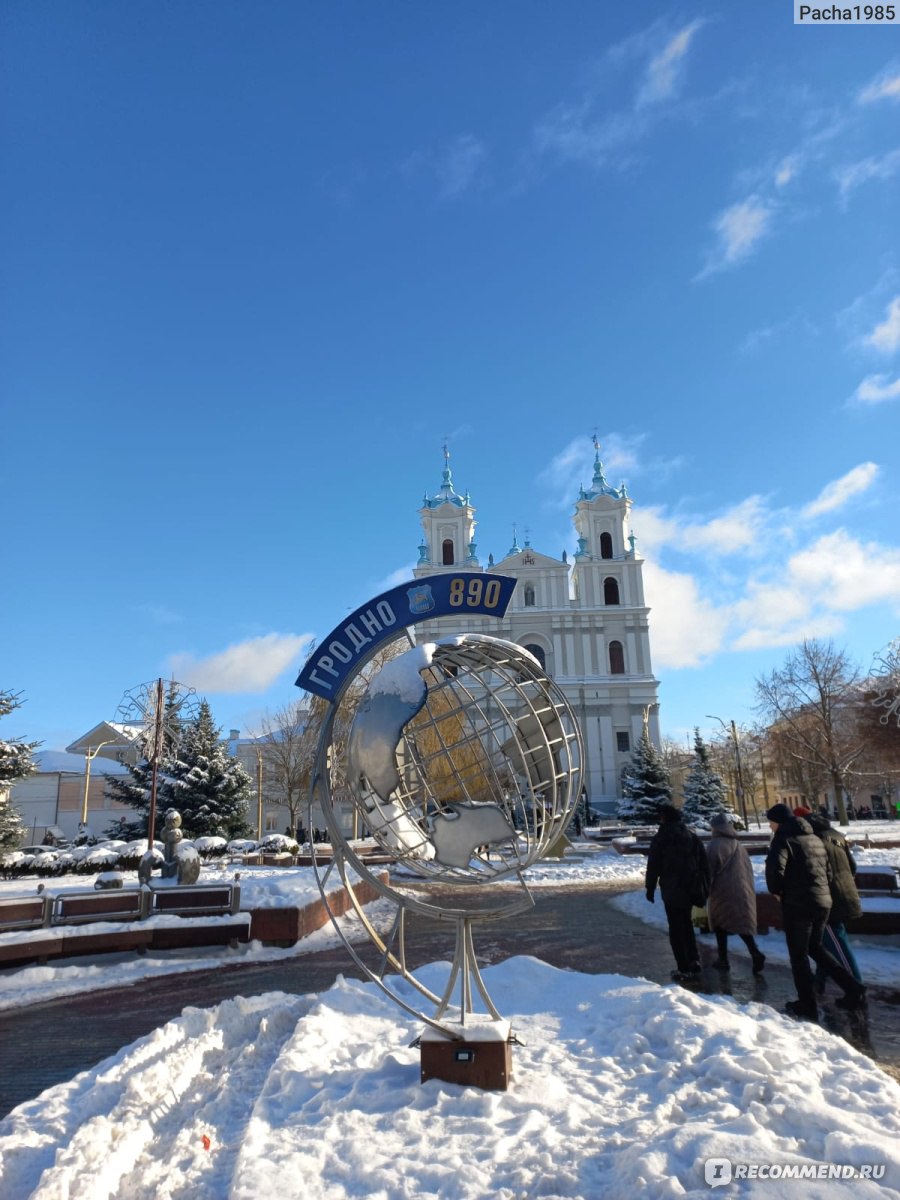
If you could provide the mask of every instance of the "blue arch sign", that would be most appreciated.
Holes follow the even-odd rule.
[[[310,656],[295,682],[297,686],[328,700],[336,699],[349,678],[381,645],[394,639],[399,631],[423,620],[441,617],[479,615],[501,619],[505,614],[517,582],[511,577],[480,572],[448,572],[422,578],[399,586],[371,600],[353,613],[324,639]]]

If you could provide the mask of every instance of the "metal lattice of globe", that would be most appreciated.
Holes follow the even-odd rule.
[[[338,696],[324,723],[319,741],[314,796],[324,814],[332,844],[332,857],[318,877],[322,896],[340,931],[329,893],[331,875],[337,873],[361,923],[381,954],[380,967],[374,971],[348,938],[345,946],[364,975],[378,983],[400,1006],[446,1036],[458,1038],[460,1025],[442,1023],[456,994],[463,1027],[473,1018],[473,982],[494,1021],[501,1019],[481,979],[472,940],[472,925],[507,918],[534,906],[523,873],[559,842],[578,801],[581,782],[581,734],[568,701],[529,651],[509,641],[470,633],[437,642],[417,645],[392,659],[372,677],[348,724]],[[449,980],[442,997],[432,992],[409,970],[406,943],[409,916],[418,914],[456,924],[456,943]],[[361,827],[370,833],[394,864],[390,880],[364,860],[343,833],[336,808],[341,796],[349,797]],[[359,893],[359,879],[391,903],[394,915],[388,926],[370,915]],[[412,988],[434,1006],[430,1014],[413,1004]],[[508,880],[487,899],[484,884]],[[352,693],[356,680],[351,676],[340,694]]]
[[[567,825],[578,794],[580,756],[576,722],[566,700],[528,651],[512,643],[481,635],[465,635],[448,641],[417,646],[387,663],[371,681],[352,722],[347,743],[347,779],[351,797],[362,821],[383,848],[421,876],[449,883],[486,882],[520,872],[543,856]]]

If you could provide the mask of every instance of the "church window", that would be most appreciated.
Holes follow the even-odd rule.
[[[617,751],[625,753],[630,751],[630,734],[626,731],[617,731],[616,735]]]
[[[602,559],[613,559],[613,545],[611,536],[607,531],[600,534],[600,555]]]
[[[618,641],[611,641],[608,648],[609,658],[610,674],[624,674],[625,670],[624,653],[622,643]]]
[[[453,565],[455,560],[454,555],[454,547],[452,539],[448,538],[443,540],[442,545],[442,565]]]
[[[524,648],[532,654],[538,661],[543,671],[546,670],[546,655],[544,649],[540,646],[536,644],[527,644]]]
[[[604,603],[607,605],[618,605],[620,601],[618,582],[613,577],[609,577],[604,580],[603,588],[604,596]]]
[[[531,583],[525,585],[524,592],[524,605],[527,607],[531,607],[535,606],[535,588]]]

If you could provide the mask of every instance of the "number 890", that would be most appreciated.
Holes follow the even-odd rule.
[[[481,578],[475,577],[468,579],[455,577],[450,581],[449,598],[450,607],[483,607],[489,609],[496,608],[500,598],[500,584],[498,580],[489,580],[486,585]]]

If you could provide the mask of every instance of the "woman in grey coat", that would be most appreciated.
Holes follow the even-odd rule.
[[[750,952],[753,974],[761,974],[766,958],[756,945],[756,897],[752,868],[748,854],[739,841],[731,821],[725,814],[719,814],[711,820],[712,835],[707,848],[711,879],[707,908],[709,923],[716,935],[718,954],[714,967],[720,970],[729,970],[728,951],[728,936],[732,934],[740,936]]]

